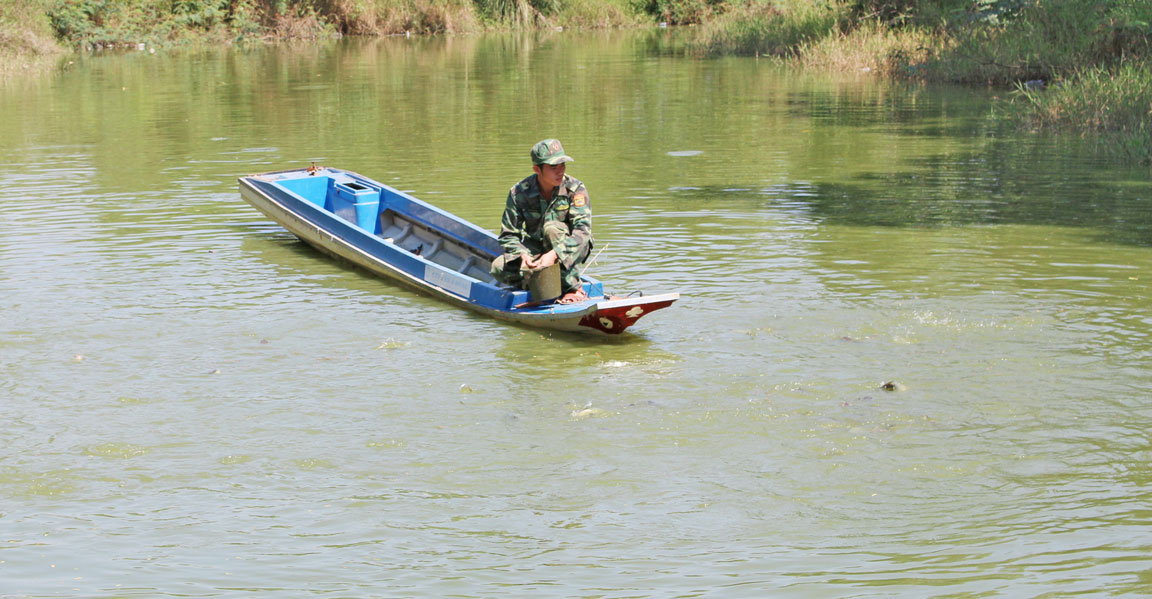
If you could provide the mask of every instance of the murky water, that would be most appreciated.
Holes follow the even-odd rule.
[[[0,597],[978,597],[1147,596],[1152,593],[1152,406],[1152,187],[1147,174],[1095,161],[1075,147],[997,125],[992,91],[882,84],[869,78],[797,74],[752,59],[694,60],[664,54],[658,35],[565,33],[546,36],[384,40],[262,49],[88,57],[51,76],[0,88],[0,299]],[[316,162],[362,172],[495,229],[508,186],[529,173],[528,147],[554,135],[577,160],[568,171],[589,185],[601,255],[592,270],[613,290],[680,291],[685,298],[615,342],[536,332],[479,317],[339,265],[313,252],[239,200],[236,176]]]

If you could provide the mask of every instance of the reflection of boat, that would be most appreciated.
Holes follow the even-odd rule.
[[[589,299],[575,304],[530,301],[529,292],[498,285],[489,273],[489,263],[503,252],[494,234],[398,190],[352,172],[322,166],[241,177],[239,181],[241,194],[247,202],[317,249],[450,302],[496,318],[548,329],[618,334],[649,312],[669,306],[680,297],[678,293],[622,298],[606,296],[599,281],[583,276],[583,285]]]

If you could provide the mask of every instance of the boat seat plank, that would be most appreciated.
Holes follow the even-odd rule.
[[[389,236],[391,241],[396,244],[398,244],[408,237],[412,230],[412,223],[404,223],[400,228],[398,232],[393,235]]]

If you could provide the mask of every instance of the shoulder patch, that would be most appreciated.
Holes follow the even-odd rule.
[[[572,205],[576,207],[582,207],[586,205],[586,195],[582,193],[579,193],[574,196],[573,200]]]

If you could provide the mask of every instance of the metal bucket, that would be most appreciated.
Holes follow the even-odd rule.
[[[533,302],[544,302],[558,298],[561,294],[561,287],[560,264],[555,264],[542,269],[525,271],[524,276]]]

